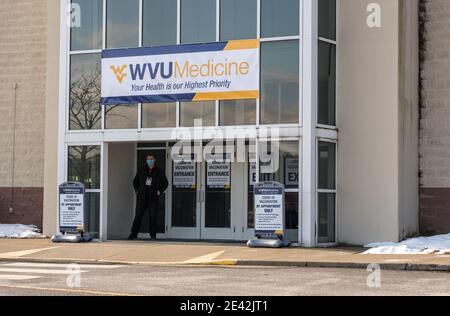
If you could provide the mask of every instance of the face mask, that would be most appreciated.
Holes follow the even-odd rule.
[[[147,163],[148,167],[152,168],[155,164],[155,160],[147,160]]]

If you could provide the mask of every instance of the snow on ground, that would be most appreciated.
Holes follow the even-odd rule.
[[[29,238],[41,238],[45,237],[40,233],[40,231],[36,226],[32,225],[10,224],[0,224],[0,238],[18,238],[22,239]]]
[[[445,235],[440,235],[429,237],[420,237],[408,239],[404,241],[397,243],[374,243],[366,245],[365,248],[372,248],[363,253],[366,254],[450,254],[450,234]]]

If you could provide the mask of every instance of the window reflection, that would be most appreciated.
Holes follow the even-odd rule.
[[[216,38],[216,0],[181,0],[181,42],[184,43],[213,42]]]
[[[237,125],[256,125],[256,100],[230,100],[228,101],[220,101],[220,125],[224,126]]]
[[[285,225],[286,229],[298,229],[298,225],[299,221],[298,219],[299,201],[299,193],[297,192],[286,192],[285,195]]]
[[[299,145],[298,141],[282,141],[280,142],[260,142],[261,146],[260,147],[260,181],[276,181],[284,184],[287,189],[299,189]],[[272,157],[270,162],[264,157]],[[275,156],[277,152],[278,150],[278,156]],[[277,159],[279,160],[277,162],[273,161]]]
[[[98,238],[100,229],[100,192],[87,192],[85,195],[85,210],[84,214],[85,224],[85,228],[86,232],[92,234],[93,238]]]
[[[81,20],[79,25],[74,24],[71,30],[71,51],[100,49],[102,48],[103,12],[103,4],[102,0],[72,0],[72,4],[77,6],[80,8],[79,17]]]
[[[121,0],[107,0],[107,47],[110,48],[137,47],[139,44],[139,0],[129,0],[125,1]]]
[[[142,104],[142,128],[153,128],[176,127],[176,103],[152,103],[150,104]]]
[[[319,243],[331,243],[335,242],[335,216],[336,194],[332,193],[319,193],[318,198],[318,215],[319,219],[318,228],[318,239]]]
[[[137,129],[138,113],[138,105],[105,105],[105,129]]]
[[[87,189],[100,189],[100,159],[101,151],[100,146],[70,146],[68,149],[68,181],[74,181],[83,183]]]
[[[221,40],[246,39],[256,38],[257,14],[257,0],[222,0],[220,3],[220,36]]]
[[[215,101],[201,101],[199,102],[182,102],[180,105],[180,126],[185,127],[193,127],[195,122],[194,121],[198,119],[202,119],[202,126],[215,126]]]
[[[318,54],[318,123],[332,126],[336,125],[335,113],[336,93],[336,49],[335,45],[319,41]]]
[[[299,35],[299,0],[261,0],[261,37],[271,37],[292,36]]]
[[[328,39],[336,40],[336,0],[318,0],[319,28],[319,36]]]
[[[150,46],[169,45],[176,44],[177,38],[177,0],[143,0],[143,46]]]
[[[336,189],[336,144],[332,143],[323,142],[319,142],[318,153],[318,189],[327,189],[332,190]]]
[[[261,124],[275,124],[298,123],[299,119],[299,46],[298,41],[283,41],[281,42],[272,42],[262,43],[261,48]]]
[[[81,55],[71,55],[70,76],[69,114],[69,127],[71,130],[92,129],[97,129],[101,128],[101,118],[102,113],[100,104],[101,90],[101,81],[100,54],[81,54]]]

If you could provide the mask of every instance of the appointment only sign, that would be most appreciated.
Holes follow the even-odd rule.
[[[79,227],[84,227],[84,200],[85,188],[83,184],[75,182],[62,183],[59,187],[59,226],[62,231],[71,230],[75,230]]]
[[[255,213],[254,217],[255,225],[255,236],[268,235],[275,235],[280,236],[284,235],[284,188],[283,184],[276,182],[260,182],[254,186],[254,197]]]
[[[121,104],[152,103],[182,101],[222,100],[233,99],[256,99],[259,95],[259,40],[239,40],[225,42],[140,48],[104,50],[102,54],[102,74],[101,95],[103,104]]]

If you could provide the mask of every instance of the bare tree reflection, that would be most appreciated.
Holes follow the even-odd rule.
[[[87,72],[83,71],[78,80],[72,81],[70,85],[70,100],[69,104],[70,116],[70,129],[74,130],[91,129],[97,129],[101,127],[102,110],[100,104],[101,91],[100,82],[101,78],[100,69],[94,68]]]
[[[68,152],[69,162],[69,172],[68,176],[70,181],[77,181],[85,184],[87,189],[98,189],[100,182],[100,146],[73,146],[69,148]]]
[[[70,100],[69,104],[70,114],[70,130],[84,130],[101,129],[102,107],[100,103],[101,95],[101,87],[100,83],[101,79],[101,74],[99,68],[94,68],[88,71],[83,71],[79,79],[70,83]],[[105,116],[112,117],[120,117],[121,119],[130,120],[129,116],[118,113],[114,110],[122,105],[109,105],[105,107]]]

